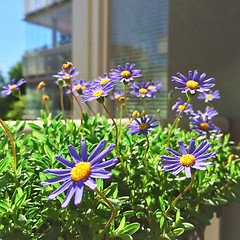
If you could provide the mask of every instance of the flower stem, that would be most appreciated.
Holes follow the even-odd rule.
[[[78,104],[81,112],[81,123],[82,129],[84,129],[83,126],[83,110],[79,101],[76,96],[72,90],[72,85],[70,89],[72,95]]]
[[[170,139],[173,131],[176,125],[182,114],[189,104],[191,99],[189,96],[187,102],[185,106],[182,110],[178,115],[174,121],[169,132],[168,133],[168,139],[167,146],[170,147]]]
[[[144,111],[146,112],[146,110],[144,102],[144,98],[140,97],[142,105]]]
[[[63,89],[64,88],[60,87],[60,98],[61,104],[62,116],[65,122],[65,126],[66,124],[66,118],[64,109],[63,96]]]
[[[8,136],[12,147],[13,155],[13,169],[16,174],[17,164],[16,151],[14,143],[12,136],[10,132],[5,125],[1,119],[0,118],[0,123],[3,128]]]
[[[147,135],[145,134],[144,134],[146,138],[147,144],[147,146],[144,157],[144,162],[147,175],[148,178],[149,176],[149,172],[147,159],[147,155],[149,148],[149,140]]]
[[[44,102],[48,116],[50,115],[50,112],[48,104],[48,100],[45,100]]]
[[[106,231],[110,225],[112,221],[113,221],[116,216],[116,210],[114,206],[113,205],[102,192],[97,189],[93,190],[101,197],[108,206],[112,212],[111,216],[104,228],[102,232],[102,233],[103,238]]]
[[[118,129],[115,121],[111,114],[108,110],[104,104],[103,102],[102,105],[105,110],[108,114],[112,120],[116,130],[116,140],[115,141],[117,146],[118,138]]]
[[[195,170],[196,169],[193,169],[191,177],[191,181],[189,185],[178,195],[168,208],[165,212],[165,217],[167,217],[169,213],[175,205],[180,198],[191,188],[194,182]]]
[[[88,102],[85,102],[87,106],[95,117],[96,114]]]
[[[121,139],[122,134],[124,129],[134,120],[132,118],[131,120],[127,122],[121,130],[118,138],[117,145],[118,146]]]

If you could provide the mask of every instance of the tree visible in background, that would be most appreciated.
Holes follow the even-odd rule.
[[[14,104],[20,100],[12,94],[11,95],[5,96],[2,99],[0,96],[0,107],[1,105],[0,117],[5,120],[10,118],[11,116],[11,119],[21,118],[21,115],[17,109],[16,110],[14,109],[15,107],[18,108],[20,104],[22,107],[22,104],[19,103],[19,104]],[[22,78],[23,78],[22,71],[22,62],[18,62],[13,66],[12,66],[8,72],[8,80],[6,80],[3,76],[1,70],[0,73],[0,87],[8,85],[10,82],[11,84],[12,79],[14,79],[17,81],[16,82]],[[23,88],[21,88],[21,94],[23,94],[25,93],[25,89]],[[11,111],[11,113],[9,116],[8,112]],[[16,112],[16,115],[15,117],[14,112]],[[21,108],[22,110],[23,113],[23,109]]]

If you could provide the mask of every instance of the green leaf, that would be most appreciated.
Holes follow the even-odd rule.
[[[16,201],[15,206],[16,209],[20,208],[26,199],[27,195],[27,192],[24,192],[22,196]]]
[[[165,219],[165,217],[163,216],[161,216],[160,223],[160,229],[162,229]]]
[[[124,217],[123,217],[118,228],[117,227],[116,232],[117,236],[119,232],[120,233],[123,229],[125,225],[126,218]]]
[[[121,234],[117,236],[123,240],[132,240],[133,239],[130,235],[126,234]]]
[[[0,172],[3,172],[7,167],[10,161],[9,162],[10,158],[8,155],[6,158],[0,161]]]
[[[53,161],[55,157],[55,156],[51,150],[47,145],[44,145],[44,150],[49,159],[51,159]]]
[[[9,204],[4,201],[0,200],[0,212],[7,212],[10,207],[11,206],[7,205]]]
[[[194,225],[189,223],[184,222],[181,224],[183,224],[185,229],[188,230],[194,229]]]
[[[159,198],[160,206],[163,212],[165,212],[165,204],[163,199],[160,195]]]
[[[31,128],[35,130],[40,130],[43,129],[39,126],[33,123],[27,123],[27,125]]]
[[[173,230],[171,234],[174,236],[179,236],[180,235],[185,231],[184,228],[177,228]]]
[[[17,132],[20,133],[18,132],[22,132],[26,125],[26,124],[25,120],[22,125],[18,128]]]
[[[178,222],[180,219],[180,210],[179,208],[176,214],[176,221],[174,222]]]
[[[125,233],[131,235],[135,233],[140,227],[140,224],[138,223],[132,223],[124,227],[122,233]]]

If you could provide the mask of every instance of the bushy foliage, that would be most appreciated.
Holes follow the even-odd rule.
[[[167,217],[164,212],[178,194],[188,185],[190,180],[185,177],[184,173],[174,176],[169,173],[163,173],[159,165],[160,155],[167,155],[167,136],[168,128],[158,128],[149,135],[150,148],[147,159],[149,170],[149,177],[146,173],[143,160],[146,149],[146,137],[128,135],[124,131],[118,148],[112,151],[106,158],[121,157],[117,165],[112,168],[113,177],[107,180],[97,180],[99,190],[103,192],[116,208],[117,215],[104,239],[140,239],[176,239],[185,231],[196,228],[200,225],[207,225],[215,212],[220,214],[222,206],[226,204],[233,198],[239,198],[236,190],[239,186],[240,167],[238,159],[231,155],[232,146],[228,136],[218,135],[209,140],[212,144],[211,150],[217,153],[216,157],[212,158],[213,165],[206,171],[196,171],[195,182],[191,189],[180,199]],[[61,185],[59,183],[42,187],[39,183],[49,177],[42,173],[44,169],[61,168],[60,164],[53,156],[60,155],[70,160],[67,146],[72,143],[78,152],[80,152],[80,139],[86,139],[88,153],[92,152],[101,139],[107,139],[107,145],[114,142],[114,126],[108,123],[107,119],[98,114],[92,120],[84,113],[84,131],[79,127],[67,120],[66,127],[60,115],[53,119],[42,111],[40,121],[44,123],[42,127],[28,122],[28,126],[33,129],[31,134],[22,134],[27,122],[18,121],[12,126],[8,127],[15,141],[18,165],[16,176],[12,171],[12,162],[11,145],[5,133],[1,129],[0,136],[0,239],[7,239],[101,239],[101,232],[110,217],[111,213],[105,203],[91,189],[85,189],[82,202],[76,206],[71,202],[65,210],[60,207],[65,195],[64,193],[60,195],[54,200],[48,200],[48,195]],[[195,131],[189,132],[175,128],[171,137],[171,147],[178,152],[177,141],[182,140],[187,147],[191,138],[196,136]],[[196,145],[200,144],[202,137],[196,139]],[[125,167],[124,171],[122,161]]]

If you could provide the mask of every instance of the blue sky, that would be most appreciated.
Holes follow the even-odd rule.
[[[10,67],[14,65],[18,61],[20,61],[26,47],[26,41],[25,39],[26,35],[25,31],[26,25],[23,20],[24,19],[23,10],[23,5],[22,7],[23,1],[21,0],[16,0],[12,1],[0,0],[0,17],[1,27],[0,50],[0,55],[1,59],[0,70],[3,72],[4,76],[7,76],[7,72],[9,71]]]

